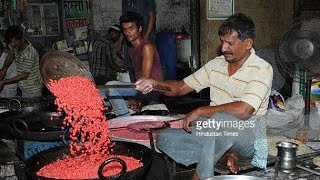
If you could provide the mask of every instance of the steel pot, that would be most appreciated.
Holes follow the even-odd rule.
[[[143,164],[143,166],[134,170],[125,173],[123,172],[117,175],[108,177],[101,177],[98,179],[103,179],[114,180],[112,179],[122,180],[143,179],[143,178],[151,163],[153,156],[152,151],[148,148],[142,145],[134,143],[118,141],[113,141],[115,142],[115,146],[114,150],[111,154],[117,155],[121,155],[130,156],[140,160]],[[69,146],[60,146],[62,147],[57,147],[47,150],[41,152],[29,158],[26,162],[26,172],[29,179],[40,180],[47,180],[51,178],[42,177],[35,175],[42,167],[55,161],[56,160],[61,159],[67,155],[69,155]],[[107,163],[111,160],[109,160],[104,163]],[[98,169],[97,171],[97,177],[98,175]],[[104,166],[103,164],[100,166]]]
[[[241,175],[222,175],[220,176],[216,176],[209,178],[204,179],[206,180],[265,180],[264,178],[251,176]]]
[[[14,138],[18,139],[34,141],[54,141],[61,140],[61,136],[63,132],[62,128],[63,124],[63,117],[56,116],[52,116],[53,120],[51,120],[51,115],[55,115],[57,113],[55,112],[45,112],[41,113],[34,113],[20,114],[20,113],[16,115],[11,117],[9,123],[8,121],[8,126],[11,134]]]
[[[23,113],[41,112],[49,106],[49,102],[42,98],[40,99],[35,99],[17,98],[12,98],[8,103],[8,108],[11,112],[12,111]]]
[[[278,150],[278,165],[279,171],[286,173],[290,173],[293,172],[296,167],[296,152],[298,145],[298,144],[290,142],[282,141],[276,143]]]

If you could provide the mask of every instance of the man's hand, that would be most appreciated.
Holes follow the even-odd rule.
[[[186,115],[186,116],[183,122],[183,127],[187,132],[191,132],[192,130],[191,125],[190,125],[193,121],[197,120],[199,116],[196,110],[194,110],[192,111]]]
[[[135,89],[143,93],[144,94],[146,94],[152,91],[156,84],[156,82],[152,79],[140,78],[142,79],[140,79],[135,83],[136,87]]]

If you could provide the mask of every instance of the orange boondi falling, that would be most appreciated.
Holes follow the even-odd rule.
[[[101,99],[99,92],[91,80],[83,77],[75,76],[70,76],[56,81],[50,80],[48,87],[51,92],[56,96],[55,102],[58,106],[58,113],[64,112],[66,115],[64,121],[64,128],[69,128],[71,141],[70,146],[70,156],[69,156],[62,160],[58,160],[48,165],[41,168],[37,173],[38,176],[60,179],[90,179],[98,177],[97,171],[100,164],[105,160],[115,155],[111,155],[113,143],[110,141],[108,125],[106,118],[103,113],[105,110],[102,97]],[[121,156],[117,156],[126,162],[128,171],[138,168],[142,166],[141,162],[131,157]],[[121,170],[121,166],[117,163],[110,163],[103,171],[105,176],[117,174]]]
[[[93,82],[89,79],[83,77],[73,76],[63,78],[58,81],[50,81],[48,86],[50,91],[56,96],[55,102],[58,106],[59,113],[63,111],[67,114],[64,120],[64,126],[69,127],[71,141],[70,150],[71,155],[80,154],[87,154],[92,155],[102,153],[109,153],[109,150],[112,145],[109,136],[108,124],[103,113],[104,109],[103,100],[100,95]]]

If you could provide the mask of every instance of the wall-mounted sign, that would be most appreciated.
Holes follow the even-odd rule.
[[[67,28],[70,32],[71,31],[75,29],[81,27],[86,26],[90,23],[88,22],[89,20],[85,18],[73,18],[71,19],[65,19]]]
[[[207,19],[210,20],[222,20],[226,19],[234,13],[234,0],[207,0]]]
[[[65,18],[90,18],[90,0],[65,0],[64,2]]]

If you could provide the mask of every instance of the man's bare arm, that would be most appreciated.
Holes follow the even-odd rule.
[[[147,43],[143,46],[142,51],[142,61],[141,74],[141,78],[150,78],[152,73],[152,69],[154,61],[155,52],[155,48],[153,44],[151,43]]]
[[[143,40],[149,40],[151,34],[154,28],[156,20],[156,13],[154,11],[150,11],[152,12],[149,12],[148,17],[148,21],[146,29],[146,32],[143,38],[145,39]]]
[[[142,78],[135,83],[136,87],[136,89],[144,93],[147,93],[153,90],[157,90],[153,88],[157,86],[162,86],[169,87],[170,89],[170,91],[158,91],[165,95],[168,96],[178,96],[185,95],[195,90],[193,89],[187,85],[184,81],[171,80],[165,81],[157,81],[152,79]]]
[[[239,118],[240,119],[246,119],[250,117],[254,111],[254,108],[250,105],[247,103],[240,101],[236,101],[238,102],[233,102],[215,106],[207,106],[199,107],[194,110],[195,112],[195,114],[202,115],[212,115],[216,113],[223,112],[229,113]]]
[[[24,72],[16,76],[9,79],[5,79],[2,81],[4,85],[12,84],[16,83],[21,80],[27,79],[27,78],[29,74],[30,73]]]

